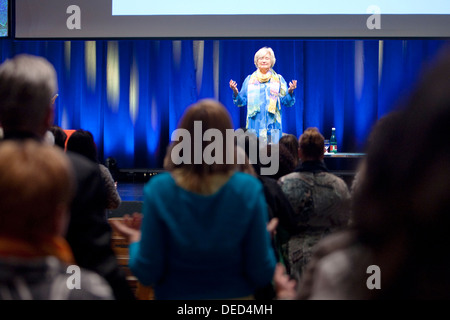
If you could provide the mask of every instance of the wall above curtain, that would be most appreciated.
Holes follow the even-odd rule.
[[[300,39],[332,38],[336,39],[361,38],[369,39],[391,38],[450,38],[450,6],[447,0],[412,1],[406,0],[379,0],[375,2],[371,0],[332,0],[310,1],[284,0],[282,5],[275,5],[269,0],[259,0],[256,6],[253,1],[231,0],[226,1],[183,0],[161,1],[135,0],[21,0],[15,2],[15,37],[21,39],[108,39],[113,38],[154,39],[253,39],[257,38]]]
[[[56,124],[66,129],[85,129],[93,132],[102,160],[114,156],[120,168],[160,168],[172,133],[185,109],[200,98],[217,98],[228,108],[236,129],[245,126],[246,110],[233,105],[232,92],[228,85],[230,79],[237,81],[239,88],[246,76],[254,71],[253,56],[258,49],[265,46],[273,48],[277,59],[274,69],[288,81],[298,80],[295,106],[282,110],[283,131],[298,136],[308,127],[317,127],[326,138],[330,136],[332,127],[336,128],[339,147],[342,152],[362,152],[369,133],[376,120],[393,109],[415,82],[423,66],[430,62],[443,46],[450,44],[448,40],[200,40],[117,40],[75,41],[53,40],[15,41],[3,38],[0,42],[0,57],[2,61],[19,53],[28,53],[43,56],[53,63],[58,73],[59,96],[56,102]]]

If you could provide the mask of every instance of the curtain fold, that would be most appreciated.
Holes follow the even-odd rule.
[[[245,126],[246,110],[233,105],[229,80],[233,79],[241,86],[246,76],[254,71],[254,54],[260,48],[266,46],[273,48],[277,59],[274,69],[288,81],[296,79],[298,83],[295,106],[282,109],[283,132],[298,136],[308,127],[317,127],[327,139],[330,135],[332,126],[336,128],[339,150],[343,152],[362,152],[369,133],[376,120],[392,110],[414,84],[421,71],[449,41],[445,40],[266,40],[164,40],[26,41],[2,39],[0,43],[0,56],[2,61],[19,53],[28,53],[45,57],[54,64],[58,74],[59,96],[56,102],[55,124],[67,129],[82,128],[93,132],[102,163],[107,157],[115,157],[120,168],[161,168],[170,137],[185,109],[191,104],[202,98],[217,98],[228,108],[236,130]]]

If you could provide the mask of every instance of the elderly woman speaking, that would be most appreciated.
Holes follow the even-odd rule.
[[[265,47],[258,50],[254,57],[254,62],[257,69],[253,74],[247,76],[239,92],[237,88],[237,84],[234,80],[230,80],[229,84],[233,92],[233,103],[239,107],[247,106],[247,113],[246,128],[255,134],[263,141],[270,143],[278,143],[282,134],[281,105],[289,107],[293,106],[295,102],[294,91],[297,85],[297,80],[290,81],[288,89],[286,82],[282,76],[276,73],[273,69],[276,60],[274,52],[271,48]]]

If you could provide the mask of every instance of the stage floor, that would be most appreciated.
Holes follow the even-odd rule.
[[[118,181],[117,188],[122,201],[121,205],[117,209],[111,210],[107,210],[107,217],[120,217],[126,214],[131,214],[134,212],[142,212],[143,192],[144,187],[148,180],[158,172],[152,172],[151,174],[145,173],[137,176],[136,172],[133,172],[132,178],[127,180]],[[355,174],[355,170],[330,170],[330,171],[343,179],[347,184],[350,189]]]
[[[144,182],[118,182],[117,189],[122,201],[120,205],[117,209],[111,210],[106,210],[107,218],[123,217],[126,214],[131,214],[135,212],[142,212],[143,193],[143,189],[145,184]]]
[[[159,172],[148,170],[144,173],[139,173],[135,171],[131,173],[125,173],[124,175],[128,179],[119,179],[117,187],[119,194],[121,197],[122,201],[143,201],[143,189],[146,183],[155,175],[159,173]],[[357,166],[357,164],[354,159],[352,164],[349,159],[327,159],[327,166],[331,172],[344,179],[350,188],[350,186],[355,174],[355,170]],[[344,161],[346,162],[338,165],[335,164],[339,161]],[[343,167],[344,170],[339,169]]]
[[[118,192],[123,202],[124,201],[143,201],[143,190],[145,183],[146,182],[134,182],[136,183],[128,182],[120,182],[119,180],[117,187]]]

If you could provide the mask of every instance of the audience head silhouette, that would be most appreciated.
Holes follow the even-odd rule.
[[[234,140],[226,141],[226,131],[233,128],[232,120],[226,108],[218,101],[211,99],[203,99],[188,107],[180,120],[178,127],[178,132],[185,133],[190,137],[189,142],[185,142],[184,138],[174,142],[169,148],[164,161],[164,166],[166,170],[182,169],[187,170],[199,176],[217,173],[227,173],[235,168],[234,162],[227,164],[226,157],[227,153],[234,154]],[[216,152],[213,156],[217,156],[217,160],[222,160],[211,164],[206,164],[204,155],[212,146],[213,141],[207,141],[203,138],[206,132],[212,129],[219,133],[223,139],[222,148],[218,145]],[[201,152],[201,159],[196,159],[197,149]],[[186,147],[190,152],[190,157],[185,155]],[[180,152],[180,147],[185,147],[185,149]],[[182,157],[181,163],[175,164]],[[200,133],[201,137],[195,136]],[[197,129],[201,126],[201,130]]]
[[[38,243],[44,238],[57,235],[62,236],[65,231],[68,208],[74,194],[74,178],[71,166],[62,152],[50,146],[29,140],[23,143],[5,141],[0,144],[0,194],[0,234],[29,241],[33,243]]]
[[[448,230],[450,199],[450,150],[447,142],[450,119],[450,52],[447,50],[423,71],[411,93],[396,110],[382,117],[371,132],[363,173],[353,196],[353,226],[347,233],[326,239],[316,248],[316,260],[309,267],[309,277],[300,285],[300,297],[321,299],[450,299],[450,257],[446,252],[450,237]],[[379,290],[370,290],[367,283],[369,265],[378,268]]]
[[[90,131],[79,129],[71,134],[67,142],[67,150],[70,151],[75,152],[84,156],[90,160],[98,163],[97,148],[92,134]]]
[[[298,152],[299,144],[298,140],[296,136],[292,134],[284,134],[280,139],[279,143],[287,147],[291,154],[294,159],[294,165],[297,166],[299,161],[298,156]]]
[[[6,136],[9,132],[26,131],[42,138],[45,134],[53,122],[53,103],[52,99],[57,91],[57,79],[55,69],[45,58],[22,54],[7,60],[0,67],[0,119]]]
[[[311,161],[322,160],[324,156],[324,138],[317,128],[311,127],[306,129],[299,139],[299,156],[302,162],[306,161],[311,160]]]
[[[58,146],[64,150],[66,146],[67,135],[63,129],[60,127],[55,125],[50,128],[50,130],[54,136],[54,143],[57,147]]]

